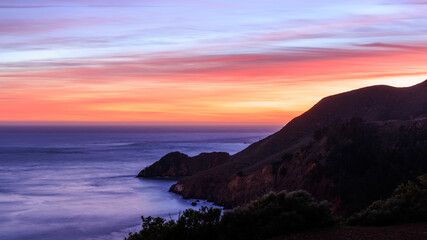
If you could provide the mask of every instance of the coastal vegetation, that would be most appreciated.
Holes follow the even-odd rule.
[[[285,234],[303,231],[310,229],[325,227],[334,225],[336,221],[332,214],[329,203],[325,201],[319,203],[314,200],[309,193],[303,191],[289,192],[283,191],[279,193],[270,193],[260,199],[255,201],[244,207],[241,207],[225,212],[221,218],[221,210],[213,208],[201,207],[199,211],[188,209],[176,220],[172,220],[166,221],[164,218],[142,217],[143,222],[141,231],[137,233],[131,233],[126,240],[172,240],[225,239],[263,239],[275,237]]]
[[[318,202],[308,193],[304,191],[296,191],[288,193],[285,190],[278,193],[270,193],[244,207],[236,208],[230,212],[226,212],[221,220],[221,233],[224,239],[266,239],[279,236],[286,234],[304,231],[312,229],[326,227],[334,225],[336,221],[332,214],[331,206],[327,201]]]
[[[212,240],[217,239],[221,214],[222,209],[216,208],[210,208],[203,206],[197,211],[192,209],[185,210],[182,215],[180,215],[176,221],[172,219],[168,221],[166,219],[158,217],[154,218],[150,216],[146,217],[142,216],[142,230],[137,233],[130,233],[128,238],[126,240],[181,240],[192,240],[201,239]]]
[[[187,209],[175,220],[169,220],[159,217],[142,217],[142,230],[136,233],[130,233],[126,240],[194,240],[198,239],[215,240],[252,240],[270,239],[291,234],[308,232],[335,226],[339,227],[356,226],[386,226],[400,224],[427,222],[427,187],[426,182],[427,174],[417,178],[415,182],[408,182],[397,186],[390,198],[373,202],[370,206],[346,219],[340,219],[332,214],[331,204],[326,201],[318,202],[308,193],[304,191],[270,193],[259,199],[243,207],[238,207],[222,213],[222,209],[202,206],[199,210]]]
[[[391,197],[385,200],[378,200],[365,209],[353,215],[347,220],[347,224],[351,225],[372,226],[380,226],[418,222],[427,222],[427,190],[426,185],[423,185],[423,181],[427,176],[427,174],[418,178],[419,183],[410,181],[404,184],[400,184],[394,191]]]

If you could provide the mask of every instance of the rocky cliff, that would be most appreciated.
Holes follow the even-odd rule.
[[[323,99],[304,114],[294,119],[278,132],[252,145],[231,157],[230,161],[220,166],[181,180],[171,187],[171,191],[193,198],[204,198],[228,207],[232,207],[246,203],[270,191],[305,189],[319,199],[326,199],[332,202],[337,212],[346,215],[366,206],[374,200],[388,196],[398,183],[427,172],[427,128],[426,124],[427,110],[427,81],[407,88],[396,88],[388,86],[376,86],[364,88],[328,97]]]
[[[225,163],[230,160],[230,155],[228,153],[222,152],[202,153],[198,155],[193,157],[189,157],[188,155],[178,152],[171,152],[162,157],[161,159],[148,167],[144,169],[139,173],[137,177],[179,177],[190,176],[200,172],[220,165]]]

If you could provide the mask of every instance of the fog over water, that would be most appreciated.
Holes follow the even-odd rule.
[[[180,151],[192,156],[201,152],[224,151],[233,154],[243,149],[250,144],[278,130],[274,127],[116,127],[77,127],[29,127],[19,126],[9,127],[1,126],[0,131],[0,240],[26,239],[37,240],[53,240],[123,239],[127,232],[139,229],[141,215],[172,216],[191,206],[191,200],[184,200],[179,196],[167,191],[174,181],[135,178],[138,172],[167,153],[173,151]]]

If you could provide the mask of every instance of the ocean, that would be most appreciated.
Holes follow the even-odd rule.
[[[140,229],[141,220],[140,215],[172,218],[187,208],[199,208],[191,206],[192,200],[186,200],[178,195],[168,192],[169,187],[176,181],[170,180],[141,179],[135,177],[140,170],[156,161],[169,152],[178,151],[194,156],[202,152],[223,151],[233,154],[276,131],[278,127],[146,127],[70,126],[66,127],[54,126],[25,127],[21,126],[1,126],[0,131],[0,240],[78,240],[123,239],[128,232]],[[211,206],[212,203],[203,202],[200,204]]]

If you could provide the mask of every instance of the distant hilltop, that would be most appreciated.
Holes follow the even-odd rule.
[[[142,170],[137,177],[181,177],[190,176],[203,171],[220,165],[230,160],[230,155],[224,152],[202,153],[198,155],[193,157],[189,157],[188,155],[178,152],[171,152],[162,157],[160,160]]]

